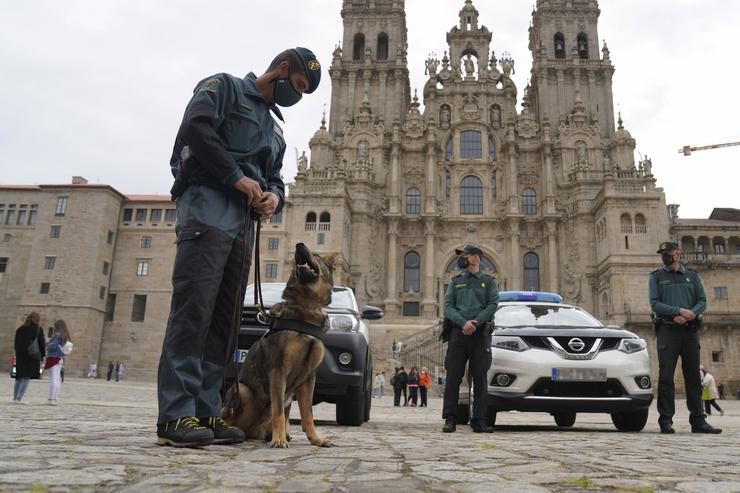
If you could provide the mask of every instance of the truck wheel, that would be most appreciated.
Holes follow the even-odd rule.
[[[348,387],[346,395],[337,398],[336,409],[336,420],[338,425],[345,426],[360,426],[364,421],[366,402],[365,404],[366,394],[358,387]]]
[[[611,413],[612,420],[615,426],[619,431],[628,432],[637,432],[642,430],[645,426],[647,422],[649,411],[649,409],[641,409],[634,411],[624,411]]]
[[[572,412],[563,412],[561,413],[555,413],[553,414],[555,422],[558,427],[572,427],[576,420],[576,413]]]

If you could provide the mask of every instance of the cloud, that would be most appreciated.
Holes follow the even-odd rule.
[[[167,193],[170,186],[169,157],[177,127],[194,85],[204,77],[221,71],[243,76],[247,71],[263,72],[273,55],[290,46],[307,46],[316,52],[326,70],[335,46],[342,38],[341,0],[247,2],[235,0],[206,3],[193,1],[95,0],[40,0],[5,4],[0,22],[0,100],[5,118],[0,119],[0,180],[4,183],[68,182],[73,174],[109,184],[126,193]],[[706,217],[714,206],[740,207],[732,186],[738,181],[737,160],[740,148],[705,151],[686,158],[676,153],[680,146],[740,140],[734,118],[740,111],[740,99],[733,96],[739,71],[734,61],[734,26],[740,24],[740,12],[717,0],[657,2],[601,0],[600,36],[608,42],[615,68],[614,101],[621,108],[627,127],[637,140],[639,152],[651,155],[659,186],[665,187],[668,201],[682,203],[681,217]],[[411,87],[421,90],[425,81],[424,60],[431,51],[441,55],[446,48],[445,34],[457,23],[463,0],[406,0]],[[520,98],[529,76],[528,26],[531,19],[531,3],[475,1],[481,20],[493,33],[492,47],[499,56],[506,50],[516,59],[516,80]],[[331,100],[331,83],[326,71],[319,90],[285,112],[288,146],[284,169],[285,180],[291,180],[296,170],[293,148],[308,150],[308,141],[319,126],[323,109]]]

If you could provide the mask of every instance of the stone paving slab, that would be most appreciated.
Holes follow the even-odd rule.
[[[725,429],[723,434],[714,436],[691,434],[684,402],[677,402],[676,435],[660,435],[653,406],[647,427],[642,433],[620,433],[614,428],[608,415],[579,414],[573,429],[558,429],[549,415],[533,413],[500,413],[495,434],[475,434],[466,426],[460,426],[455,434],[442,434],[441,398],[432,396],[428,408],[392,407],[391,398],[373,399],[372,420],[360,427],[336,426],[333,405],[322,404],[314,407],[319,432],[336,443],[332,448],[311,447],[297,423],[291,426],[293,440],[289,449],[271,449],[264,442],[251,441],[235,446],[212,446],[201,449],[179,449],[155,446],[156,390],[154,383],[69,379],[63,384],[58,406],[46,405],[47,380],[33,381],[26,396],[27,406],[11,403],[13,380],[2,378],[0,409],[2,415],[3,442],[0,463],[0,492],[31,491],[210,492],[233,491],[298,492],[366,492],[399,491],[450,492],[618,492],[622,493],[683,492],[719,493],[740,491],[740,401],[720,401],[726,416],[712,416],[711,423]]]

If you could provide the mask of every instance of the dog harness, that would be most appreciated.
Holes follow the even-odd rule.
[[[266,336],[268,336],[272,333],[287,330],[294,331],[314,337],[321,340],[324,332],[323,327],[299,320],[277,318],[272,321],[270,328]]]

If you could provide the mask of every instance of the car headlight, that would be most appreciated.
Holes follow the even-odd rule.
[[[356,318],[350,315],[342,314],[330,314],[329,317],[330,330],[335,330],[349,332],[356,332],[359,327],[359,323]]]
[[[646,349],[647,345],[645,340],[640,338],[630,338],[626,339],[622,339],[617,349],[622,352],[629,354],[637,352]]]
[[[521,338],[517,336],[492,336],[492,347],[509,350],[521,352],[530,349],[530,346]]]

